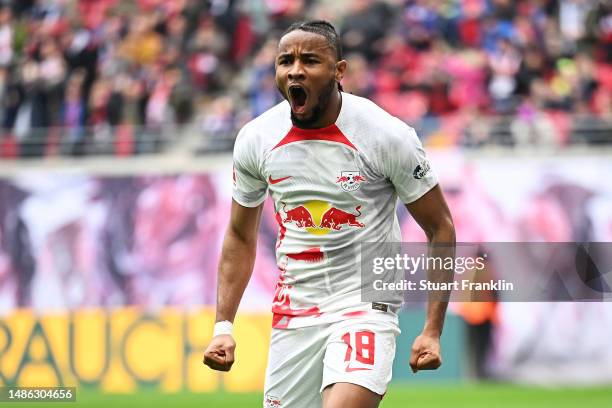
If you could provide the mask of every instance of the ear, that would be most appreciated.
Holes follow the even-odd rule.
[[[336,82],[340,82],[343,78],[347,69],[348,65],[346,60],[341,60],[337,62],[336,61],[335,77]]]

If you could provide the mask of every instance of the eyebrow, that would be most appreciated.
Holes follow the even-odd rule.
[[[323,57],[319,54],[311,52],[304,52],[299,54],[300,57],[313,58],[321,58]],[[292,57],[294,53],[285,52],[280,54],[277,57],[277,59],[287,57]]]

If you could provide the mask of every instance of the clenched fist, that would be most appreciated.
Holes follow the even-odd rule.
[[[412,346],[410,360],[410,364],[413,374],[420,370],[434,370],[441,366],[442,362],[440,352],[440,344],[439,337],[430,336],[421,334],[415,340]]]
[[[211,368],[211,369],[221,371],[229,371],[234,361],[234,352],[236,347],[236,343],[231,335],[218,335],[213,338],[204,353],[203,363]]]

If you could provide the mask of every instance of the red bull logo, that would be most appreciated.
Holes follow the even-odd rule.
[[[283,223],[295,222],[296,226],[302,228],[308,228],[315,227],[312,217],[311,213],[302,205],[286,211],[286,204],[283,203],[283,210],[286,214],[286,216],[283,220]]]
[[[286,209],[286,204],[282,202],[282,208],[286,215],[283,219],[283,224],[293,223],[300,228],[304,228],[307,232],[318,235],[323,235],[328,233],[333,230],[338,231],[345,227],[354,227],[361,228],[366,225],[357,219],[362,215],[360,206],[356,206],[354,211],[348,211],[332,206],[328,202],[313,200],[290,209]]]
[[[364,224],[356,220],[361,214],[360,210],[361,206],[357,206],[355,210],[358,214],[353,214],[334,207],[331,208],[324,213],[320,226],[322,228],[331,228],[335,230],[340,230],[343,225],[359,227],[359,228],[364,227]]]

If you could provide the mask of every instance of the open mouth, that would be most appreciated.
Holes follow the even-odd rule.
[[[291,106],[293,111],[298,114],[304,113],[308,95],[306,91],[302,86],[298,85],[293,85],[289,87],[289,97]]]

